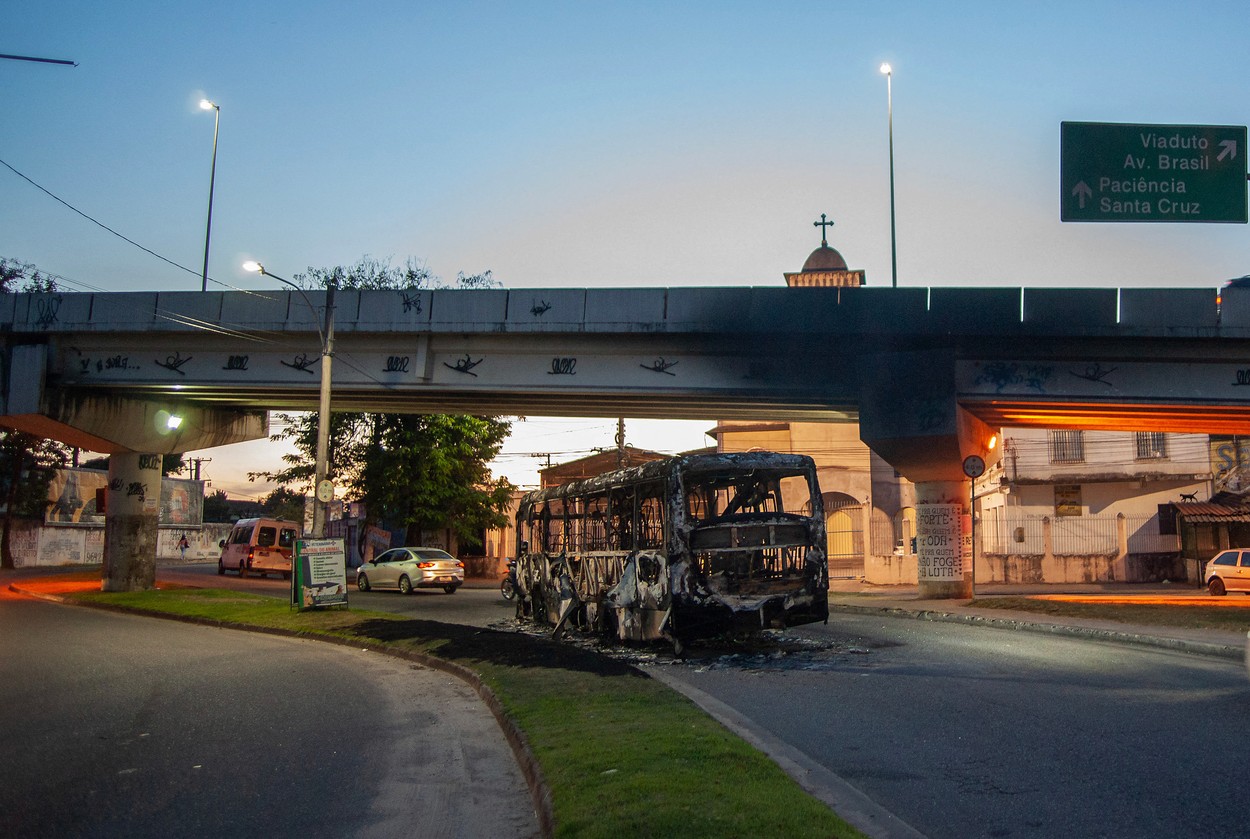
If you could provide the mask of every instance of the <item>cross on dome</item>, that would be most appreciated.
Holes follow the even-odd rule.
[[[864,272],[860,270],[850,270],[841,254],[828,244],[828,228],[835,225],[826,213],[821,213],[819,221],[813,222],[813,226],[821,228],[821,245],[811,253],[800,272],[784,274],[788,286],[821,287],[833,287],[860,286],[864,284]]]
[[[826,221],[826,214],[822,213],[818,222],[813,222],[813,226],[817,226],[821,228],[822,243],[821,244],[822,247],[828,247],[826,233],[826,228],[834,225],[834,221]]]

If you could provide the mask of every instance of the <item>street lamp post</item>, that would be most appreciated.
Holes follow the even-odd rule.
[[[897,267],[895,221],[895,187],[892,119],[892,66],[888,63],[883,63],[879,71],[887,76],[887,97],[888,119],[890,194],[891,257],[892,265],[892,287],[897,287]]]
[[[328,505],[333,496],[333,485],[328,479],[328,447],[334,330],[334,301],[336,285],[332,280],[326,287],[326,298],[324,328],[318,323],[318,329],[322,344],[322,353],[314,486],[313,533],[314,538],[323,538],[325,533]],[[268,276],[296,290],[303,298],[315,317],[316,310],[302,288],[295,284],[266,270],[263,265],[255,261],[247,261],[243,266],[245,270]]]
[[[210,187],[203,262],[202,279],[202,291],[207,291],[207,277],[211,231],[211,225],[215,179],[215,170],[220,112],[220,106],[205,98],[200,101],[200,108],[206,110],[214,110],[215,114],[212,162],[210,174]]]

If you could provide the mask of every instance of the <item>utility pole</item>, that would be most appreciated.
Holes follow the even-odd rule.
[[[624,418],[618,418],[616,438],[618,468],[624,468],[628,462],[628,458],[625,446],[625,422]]]
[[[191,458],[189,462],[193,465],[193,480],[199,481],[201,477],[201,464],[205,462],[211,462],[212,458]]]

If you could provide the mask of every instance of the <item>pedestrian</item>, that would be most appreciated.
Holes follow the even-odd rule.
[[[189,547],[189,542],[186,534],[183,533],[178,541],[177,546],[180,552],[180,557],[184,562],[186,557],[186,552]]]

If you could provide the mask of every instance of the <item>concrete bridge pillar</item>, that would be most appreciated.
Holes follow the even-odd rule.
[[[973,597],[973,567],[970,481],[923,481],[916,485],[916,518],[919,596],[923,599],[957,599]]]
[[[106,518],[102,591],[140,591],[155,588],[155,569],[161,484],[161,454],[113,453],[109,459],[109,480],[106,503]]]
[[[982,469],[998,456],[998,449],[990,444],[996,432],[958,404],[954,376],[955,360],[953,351],[937,349],[923,353],[883,353],[864,359],[860,421],[861,439],[916,486],[917,552],[920,597],[957,599],[973,597],[971,488],[965,463],[973,455]]]

